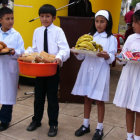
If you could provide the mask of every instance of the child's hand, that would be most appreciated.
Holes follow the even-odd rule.
[[[61,59],[57,58],[56,58],[54,62],[58,63],[58,64],[60,67],[62,63]]]
[[[99,57],[102,57],[106,60],[110,58],[109,54],[105,51],[104,51],[97,53],[98,58]]]
[[[78,53],[76,53],[72,51],[72,52],[74,55],[78,55]],[[75,49],[75,47],[72,47],[72,49]]]
[[[74,55],[78,55],[80,53],[73,53]]]
[[[120,62],[122,62],[122,60],[120,60],[117,56],[116,59],[117,60]]]
[[[15,49],[13,48],[11,48],[11,50],[9,54],[12,55],[16,54],[15,53]]]

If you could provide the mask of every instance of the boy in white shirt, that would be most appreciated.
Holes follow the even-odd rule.
[[[13,106],[16,102],[17,89],[18,85],[19,72],[18,67],[17,59],[23,52],[24,54],[24,44],[23,40],[21,36],[16,30],[12,28],[14,23],[13,11],[10,9],[6,7],[4,7],[0,9],[0,22],[2,26],[1,25],[0,32],[0,44],[3,44],[7,45],[8,48],[12,48],[12,51],[8,53],[10,54],[4,55],[1,52],[0,59],[0,104],[2,104],[2,106],[0,110],[0,122],[1,120],[0,127],[0,131],[3,131],[7,129],[12,118],[12,110]]]
[[[33,47],[30,51],[37,52],[45,51],[51,54],[52,54],[56,55],[55,60],[58,64],[60,66],[62,66],[62,63],[68,59],[70,54],[70,50],[64,33],[62,29],[61,28],[54,25],[53,22],[55,20],[56,16],[56,9],[54,6],[48,4],[42,5],[39,10],[39,15],[42,26],[35,29],[33,37]],[[41,126],[41,122],[43,115],[44,109],[45,97],[47,94],[48,106],[48,112],[49,124],[50,128],[48,134],[48,136],[52,137],[57,135],[58,123],[58,119],[59,109],[57,93],[58,92],[59,76],[59,67],[57,71],[57,72],[54,76],[46,77],[37,77],[36,79],[35,90],[34,111],[34,115],[30,124],[27,128],[27,131],[32,131]]]

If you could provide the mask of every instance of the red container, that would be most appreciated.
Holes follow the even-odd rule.
[[[134,57],[140,57],[140,52],[134,52],[132,53]]]
[[[57,63],[29,63],[21,61],[20,62],[18,59],[19,67],[20,74],[28,76],[43,77],[52,76],[56,74],[57,68]]]

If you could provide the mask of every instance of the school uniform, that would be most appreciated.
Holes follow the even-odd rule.
[[[127,64],[123,67],[122,71],[117,87],[113,103],[117,106],[129,109],[133,111],[140,112],[140,78],[140,65],[139,63],[135,63],[127,62]],[[139,46],[140,38],[140,34],[135,33],[135,34],[129,36],[125,43],[123,48],[123,52],[135,50],[139,52],[140,52],[140,44]]]
[[[84,60],[81,65],[76,81],[73,89],[72,92],[73,95],[87,96],[89,98],[102,101],[108,101],[109,99],[109,90],[110,72],[110,65],[115,59],[115,54],[117,51],[117,42],[116,38],[112,35],[111,36],[107,38],[107,36],[106,32],[100,33],[96,32],[93,36],[93,41],[95,41],[99,44],[102,45],[104,51],[107,51],[110,57],[107,61],[103,58],[95,56],[81,55],[80,53],[77,57],[77,59],[82,60]]]
[[[6,32],[3,32],[0,28],[0,41],[4,42],[7,46],[9,48],[14,48],[15,50],[15,54],[13,55],[0,55],[0,104],[2,104],[3,105],[0,112],[0,120],[3,122],[9,122],[11,121],[12,106],[12,105],[16,103],[16,99],[18,84],[19,75],[19,71],[18,66],[17,59],[23,52],[24,54],[24,44],[23,40],[21,36],[15,29],[12,28]],[[11,117],[7,118],[9,116],[11,116]],[[7,107],[4,107],[5,106]],[[7,115],[8,114],[10,115]]]
[[[61,62],[65,62],[68,59],[70,55],[70,51],[69,46],[66,39],[65,35],[63,31],[60,27],[56,26],[52,23],[49,27],[47,27],[48,48],[48,52],[49,54],[53,54],[56,55],[56,58],[59,58],[63,61]],[[35,29],[33,37],[32,48],[27,49],[26,53],[27,52],[39,52],[44,51],[44,31],[46,28],[45,26],[42,26],[40,27],[36,29]]]
[[[35,91],[34,111],[34,115],[32,119],[34,121],[38,123],[38,125],[41,121],[43,116],[44,109],[45,97],[47,94],[48,105],[48,109],[49,125],[52,126],[57,126],[58,124],[58,119],[59,109],[57,93],[58,92],[59,76],[59,67],[57,71],[57,72],[54,76],[44,77],[38,77],[36,78]],[[47,26],[48,53],[56,55],[56,59],[57,58],[61,59],[62,62],[66,61],[69,58],[70,54],[70,50],[64,33],[62,29],[61,28],[56,26],[52,23],[48,28]],[[33,40],[33,47],[28,49],[27,48],[27,52],[39,52],[44,51],[44,32],[46,28],[45,26],[41,26],[34,31]]]

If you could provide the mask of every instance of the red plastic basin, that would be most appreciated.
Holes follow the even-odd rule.
[[[21,61],[20,62],[18,59],[19,67],[20,74],[28,76],[43,77],[52,76],[56,74],[57,68],[57,63],[29,63]]]

